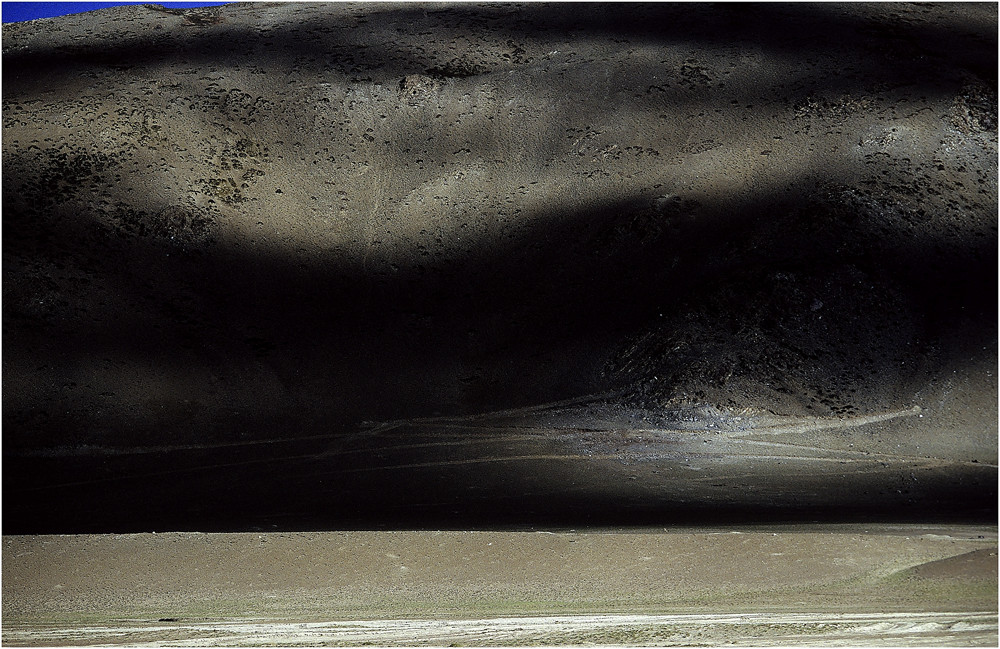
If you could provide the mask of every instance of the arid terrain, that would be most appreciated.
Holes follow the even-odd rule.
[[[901,646],[996,646],[997,538],[995,527],[924,525],[838,526],[645,530],[641,531],[414,531],[205,534],[201,533],[4,537],[4,644],[123,644],[133,646],[467,645],[578,644]]]
[[[178,617],[196,627],[141,632],[144,641],[201,641],[207,624],[251,622],[250,602],[277,592],[264,620],[519,618],[536,614],[859,615],[851,629],[900,623],[899,644],[916,627],[941,631],[940,643],[995,642],[997,508],[997,8],[995,4],[372,4],[255,2],[189,10],[137,5],[3,26],[3,422],[4,643],[74,641],[62,632],[88,620],[123,628]],[[321,580],[362,560],[351,552],[314,584],[307,570],[272,588],[181,571],[176,581],[141,581],[146,565],[199,567],[202,539],[221,566],[231,540],[299,541],[258,564],[326,561],[306,545],[348,537],[430,550],[439,531],[458,544],[462,534],[490,534],[511,550],[498,573],[484,554],[475,569],[506,578],[512,590],[502,606],[487,582],[430,571],[425,590],[391,590],[372,563],[357,564],[364,593]],[[806,581],[782,558],[763,571],[707,554],[692,591],[663,560],[625,592],[613,587],[614,566],[671,549],[685,533],[712,548],[714,530],[750,534],[745,556],[763,557],[772,528],[803,560],[834,536],[837,556]],[[532,531],[575,532],[594,547],[561,581],[516,565],[553,552]],[[98,578],[100,566],[127,568],[92,596],[53,595],[56,565]],[[975,580],[919,576],[941,561],[978,551]],[[608,623],[661,629],[634,641],[693,642],[675,618]],[[531,642],[610,641],[619,636],[600,625],[563,637],[552,627],[532,631]],[[993,615],[984,633],[982,617],[879,621],[880,613]],[[166,611],[215,586],[204,613]],[[750,621],[709,618],[730,629],[703,641],[735,640]],[[903,552],[899,536],[926,540],[927,525],[956,542],[925,541]],[[778,617],[775,643],[792,642],[794,618]],[[323,627],[317,642],[357,639]],[[387,587],[386,609],[364,608]],[[57,635],[30,635],[50,622]]]

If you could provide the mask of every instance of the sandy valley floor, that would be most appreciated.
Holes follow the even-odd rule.
[[[298,645],[303,644],[630,644],[993,645],[997,642],[997,539],[995,527],[884,525],[648,530],[640,532],[460,532],[456,531],[227,534],[173,533],[124,535],[4,537],[4,644]]]

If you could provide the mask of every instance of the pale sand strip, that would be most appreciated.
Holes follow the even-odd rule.
[[[366,644],[387,645],[441,645],[463,643],[483,645],[601,643],[642,644],[652,640],[660,644],[684,644],[696,638],[703,642],[715,639],[737,645],[842,646],[846,645],[885,646],[913,645],[934,646],[996,644],[998,615],[994,612],[944,613],[784,613],[686,614],[666,615],[588,615],[521,617],[457,620],[421,619],[369,620],[291,623],[257,622],[232,622],[146,626],[98,626],[69,629],[21,630],[5,633],[6,643],[71,642],[90,645],[126,642],[134,646],[329,646]]]

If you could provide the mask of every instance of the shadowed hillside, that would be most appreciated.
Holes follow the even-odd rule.
[[[828,519],[996,519],[997,7],[990,5],[585,5],[377,5],[255,3],[181,12],[144,5],[3,26],[4,524],[7,532],[453,525],[495,525]]]

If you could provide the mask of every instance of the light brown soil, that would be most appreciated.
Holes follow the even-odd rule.
[[[840,634],[866,640],[898,624],[896,640],[908,634],[925,641],[987,643],[996,637],[996,528],[909,526],[687,530],[628,532],[379,532],[125,535],[4,537],[4,644],[117,643],[195,639],[208,643],[255,644],[278,637],[349,644],[361,639],[392,644],[441,640],[481,643],[546,643],[574,639],[614,644],[659,641],[681,645],[701,634],[702,641],[768,641],[808,632],[807,643],[828,641]],[[339,627],[296,632],[278,623],[329,623],[354,620],[383,620],[358,637]],[[450,629],[398,627],[398,619],[466,620]],[[497,618],[570,615],[554,627],[530,620],[518,625]],[[612,618],[595,624],[594,615],[674,615],[665,619]]]

